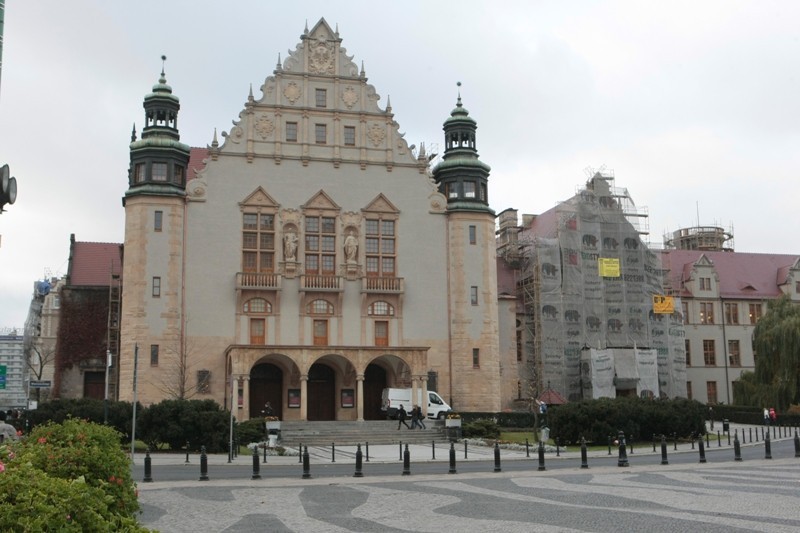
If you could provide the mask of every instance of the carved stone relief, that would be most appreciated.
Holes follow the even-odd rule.
[[[321,34],[319,38],[311,42],[309,53],[309,72],[316,74],[334,74],[334,45],[324,40],[325,35]]]
[[[273,122],[267,116],[262,114],[256,122],[255,127],[256,132],[264,139],[265,139],[271,136],[275,129]]]
[[[301,91],[298,85],[294,82],[288,83],[283,92],[284,95],[290,103],[290,104],[294,104],[299,98],[301,94]]]
[[[380,146],[384,139],[386,135],[385,129],[382,125],[377,123],[374,123],[369,126],[367,134],[368,137],[374,146],[376,147]]]
[[[358,94],[356,90],[351,86],[347,86],[342,93],[342,100],[348,109],[352,109],[352,108],[358,101]]]

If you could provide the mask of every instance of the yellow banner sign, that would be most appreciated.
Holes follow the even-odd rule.
[[[598,275],[601,277],[616,278],[620,277],[620,262],[619,258],[598,258]]]
[[[674,301],[673,297],[660,295],[653,295],[653,312],[659,314],[672,314],[674,311]]]

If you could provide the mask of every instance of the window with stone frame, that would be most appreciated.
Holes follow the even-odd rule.
[[[151,176],[153,181],[158,181],[163,182],[167,181],[168,177],[167,173],[168,169],[167,163],[158,162],[152,163],[151,172]]]
[[[332,216],[305,216],[305,273],[309,275],[335,275],[335,269],[337,243],[336,226],[336,218]]]
[[[739,324],[739,308],[738,303],[730,303],[726,302],[724,305],[725,311],[725,318],[726,324],[737,325]]]
[[[714,324],[714,302],[700,302],[700,324],[710,325]]]
[[[274,214],[266,213],[244,212],[243,216],[242,235],[242,272],[256,272],[269,273],[274,271],[275,239]]]
[[[365,245],[366,274],[370,277],[396,277],[396,227],[395,220],[391,220],[376,218],[366,218]]]
[[[154,213],[154,232],[161,232],[163,227],[163,211],[157,209]]]
[[[298,122],[286,122],[285,127],[285,141],[294,143],[298,141]]]
[[[762,315],[762,303],[750,303],[749,306],[749,318],[750,324],[756,324]]]
[[[717,385],[716,381],[706,381],[707,391],[707,403],[712,404],[718,404],[717,393]]]
[[[376,301],[369,305],[368,310],[368,316],[394,316],[394,307],[389,303],[385,301]]]
[[[207,394],[211,392],[211,386],[210,388],[211,378],[211,371],[203,369],[197,371],[197,384],[196,389],[198,393]]]
[[[158,366],[159,362],[159,345],[154,344],[150,346],[150,366]]]
[[[686,385],[687,391],[687,399],[691,400],[693,398],[692,389],[692,383],[691,381],[687,381]]]
[[[711,290],[711,278],[704,277],[700,277],[699,280],[699,286],[700,290],[704,290],[709,291]]]
[[[385,320],[376,320],[374,323],[374,340],[375,346],[389,346],[389,322]]]
[[[327,90],[323,88],[315,88],[315,106],[319,108],[323,108],[327,107]]]
[[[323,123],[316,123],[315,126],[315,144],[327,144],[327,125]]]
[[[161,295],[161,277],[155,275],[152,279],[152,289],[151,296],[158,299]]]
[[[740,340],[728,340],[728,347],[729,365],[732,367],[741,367]]]
[[[355,126],[344,126],[344,146],[356,146],[356,131]]]
[[[704,366],[716,366],[715,341],[712,339],[703,340],[703,344]]]

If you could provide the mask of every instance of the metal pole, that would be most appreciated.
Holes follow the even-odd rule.
[[[733,442],[734,448],[734,460],[737,461],[742,461],[741,450],[740,443],[738,437],[738,430],[736,430],[735,433]]]
[[[406,442],[403,457],[403,468],[402,475],[407,476],[405,475],[410,475],[410,454],[407,442]]]
[[[767,431],[765,441],[765,459],[772,459],[771,450],[771,443],[770,438],[769,431]]]
[[[625,467],[629,466],[628,458],[626,451],[626,442],[624,433],[621,430],[618,435],[619,448],[618,467]]]
[[[131,443],[131,464],[135,464],[135,446],[136,424],[137,400],[137,378],[138,356],[138,343],[135,343],[134,352],[133,386],[133,409],[132,420]]]
[[[208,471],[207,458],[205,446],[201,446],[200,465],[200,469],[201,469],[199,481],[205,481],[210,480],[207,473]]]
[[[332,442],[331,451],[332,457],[332,461],[330,461],[335,463],[335,442]]]
[[[235,379],[232,374],[231,379],[231,403],[230,410],[229,433],[229,452],[228,463],[232,463],[233,451],[233,433],[234,411],[234,407],[236,395],[236,391],[237,387],[234,385]]]
[[[451,440],[451,445],[449,453],[449,469],[448,474],[457,474],[456,467],[456,453],[454,448],[454,444]]]
[[[304,450],[302,456],[303,467],[303,471],[302,478],[307,479],[311,478],[310,473],[310,463],[308,451],[306,446],[304,446]]]
[[[252,456],[253,472],[251,478],[252,480],[261,479],[260,473],[260,469],[258,453],[257,447],[254,447]],[[266,446],[265,449],[266,451]]]
[[[661,453],[662,457],[661,464],[663,465],[667,465],[669,464],[667,456],[667,446],[666,439],[665,435],[662,434],[661,443]]]
[[[795,431],[794,439],[795,458],[796,458],[800,457],[800,436],[798,436],[798,432],[796,428]]]
[[[499,444],[496,440],[495,442],[494,451],[494,472],[501,472],[501,462]]]
[[[538,449],[538,471],[543,471],[547,468],[545,468],[544,445],[544,443],[540,439]]]
[[[587,469],[589,468],[588,464],[587,449],[585,438],[581,436],[581,469]]]
[[[465,439],[464,444],[464,459],[466,460],[468,458],[467,455],[467,442]]]
[[[525,441],[526,457],[530,458],[529,449],[529,442],[527,438],[526,437]]]
[[[702,437],[701,436],[698,442],[699,452],[699,462],[702,463],[706,463],[706,460],[704,444]]]
[[[435,460],[435,441],[432,440],[432,460]]]
[[[104,424],[108,425],[109,397],[109,369],[111,365],[111,351],[108,349],[106,353],[107,357],[105,372],[105,380],[104,403]]]
[[[364,444],[366,444],[366,461],[369,462],[369,445],[368,441]]]
[[[144,475],[143,482],[151,482],[153,481],[151,473],[151,458],[149,452],[149,446],[146,450],[146,453],[144,461]]]
[[[355,468],[355,472],[353,477],[363,477],[362,466],[362,454],[361,447],[360,443],[357,444],[356,459]]]

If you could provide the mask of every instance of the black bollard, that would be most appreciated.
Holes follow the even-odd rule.
[[[205,481],[209,480],[208,473],[207,475],[208,469],[206,451],[205,446],[201,446],[200,465],[200,469],[201,469],[199,481]]]
[[[153,481],[151,473],[152,466],[151,465],[151,459],[149,450],[149,446],[146,450],[146,453],[144,461],[144,475],[143,482],[151,482]]]
[[[403,454],[402,441],[399,441],[399,460],[402,461],[403,459]]]
[[[263,459],[263,463],[267,464],[267,444],[265,441],[264,446]]]
[[[545,465],[545,459],[544,452],[545,450],[544,446],[544,442],[540,440],[538,448],[538,471],[542,471],[546,470]]]
[[[665,435],[662,434],[661,441],[661,457],[662,455],[661,465],[667,465],[669,464],[667,456],[667,444]]]
[[[556,456],[559,457],[560,457],[559,444],[559,440],[556,436],[555,440],[556,448]]]
[[[501,472],[501,463],[499,443],[496,440],[494,448],[494,472]]]
[[[525,442],[526,456],[528,458],[530,457],[529,452],[529,442],[527,438],[526,438]]]
[[[656,436],[654,433],[652,436],[652,451],[655,452],[656,452]]]
[[[627,458],[625,435],[621,430],[618,434],[619,451],[618,454],[618,467],[625,467],[629,466],[628,457]]]
[[[261,479],[260,472],[260,467],[257,447],[254,447],[252,457],[253,466],[253,470],[251,478],[253,480]],[[266,451],[266,445],[265,448]]]
[[[729,431],[727,433],[728,444],[730,447],[731,443],[731,435]]]
[[[356,459],[355,468],[355,472],[353,477],[363,477],[362,466],[362,454],[361,447],[360,443],[357,444]]]
[[[589,467],[588,463],[587,450],[586,442],[584,437],[581,437],[581,464],[580,468],[584,469],[588,469]]]
[[[721,447],[721,434],[719,430],[717,431],[718,443],[718,447]]]
[[[628,448],[629,453],[633,454],[634,452],[634,446],[633,439],[633,435],[631,435],[632,437],[632,441]]]
[[[762,425],[761,430],[761,439],[764,440],[765,432],[764,433],[764,428]]]
[[[454,444],[451,440],[451,445],[449,453],[449,469],[448,474],[457,474],[456,467],[456,453],[454,448]]]
[[[369,445],[368,441],[364,444],[366,444],[366,462],[369,462]]]
[[[704,444],[702,437],[698,440],[699,454],[699,462],[702,463],[706,463],[706,460]]]
[[[611,448],[612,442],[612,438],[609,434],[608,439],[608,455],[610,456],[612,455]]]
[[[706,432],[706,446],[709,446],[709,442],[710,442],[709,440],[710,436],[708,432]]]
[[[753,429],[751,426],[749,429],[749,439],[752,444],[753,441]],[[757,438],[757,434],[756,432],[756,436]]]
[[[690,435],[691,445],[691,449],[694,450],[695,448],[695,436],[693,432]]]
[[[800,437],[798,436],[798,432],[796,428],[793,441],[794,439],[795,458],[796,458],[800,457]]]
[[[772,439],[775,439],[776,437],[776,427],[774,426],[772,426]]]
[[[742,461],[741,450],[740,443],[738,437],[738,430],[735,430],[734,438],[733,442],[734,448],[734,460],[737,461]]]
[[[332,458],[331,462],[334,462],[335,464],[335,444],[336,443],[332,442],[331,450]]]
[[[187,439],[186,444],[186,449],[185,464],[189,464],[190,463],[189,458],[189,449],[190,449],[189,445],[189,441]]]
[[[435,441],[432,440],[432,460],[435,460]]]
[[[403,458],[403,468],[402,475],[407,476],[405,475],[410,475],[410,454],[407,442],[406,442]]]
[[[311,479],[310,470],[310,460],[308,450],[306,445],[303,449],[304,450],[302,456],[303,470],[302,479]]]
[[[465,460],[468,459],[468,444],[466,440],[464,442],[464,458]]]
[[[298,463],[302,463],[303,450],[303,446],[301,442],[298,447]]]
[[[772,459],[771,450],[771,442],[770,438],[769,431],[767,431],[765,441],[765,459]]]
[[[674,450],[675,451],[677,451],[677,433],[674,432],[673,434]]]

